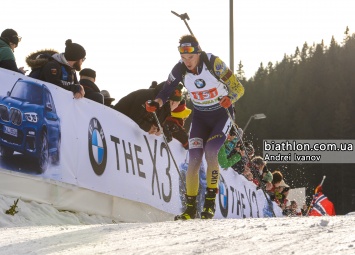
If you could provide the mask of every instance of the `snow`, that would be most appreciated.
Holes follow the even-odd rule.
[[[0,255],[19,254],[116,254],[276,254],[355,254],[355,213],[343,216],[327,217],[261,218],[209,220],[171,221],[152,223],[131,223],[115,222],[111,219],[99,216],[58,210],[49,205],[28,201],[19,200],[17,209],[18,213],[13,216],[5,213],[17,198],[0,195]]]

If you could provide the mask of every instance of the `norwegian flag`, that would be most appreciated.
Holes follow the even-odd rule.
[[[335,211],[333,203],[321,192],[320,192],[316,194],[315,193],[312,203],[312,208],[310,212],[309,211],[309,216],[336,216]]]

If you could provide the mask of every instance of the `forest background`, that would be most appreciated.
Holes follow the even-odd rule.
[[[244,135],[244,141],[251,141],[256,151],[256,155],[263,155],[263,139],[280,139],[299,140],[303,139],[322,140],[355,139],[355,102],[354,98],[355,92],[355,34],[350,34],[348,26],[346,28],[343,41],[339,43],[332,37],[328,46],[322,41],[317,44],[309,45],[305,42],[302,48],[296,47],[294,54],[289,55],[285,54],[281,62],[261,64],[254,76],[247,81],[244,74],[242,61],[237,66],[236,75],[245,88],[245,94],[235,105],[235,121],[242,129],[253,114],[263,113],[268,117],[264,119],[251,121]],[[355,175],[354,164],[297,164],[269,163],[268,168],[272,171],[279,170],[283,173],[285,182],[293,188],[306,187],[307,204],[311,202],[315,187],[321,182],[323,175],[327,176],[322,190],[334,204],[337,214],[345,214],[355,210]],[[186,124],[186,129],[190,126],[191,117]],[[188,102],[189,109],[194,107]]]

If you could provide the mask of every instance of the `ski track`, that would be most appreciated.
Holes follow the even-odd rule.
[[[321,217],[264,218],[195,220],[185,221],[171,221],[152,223],[116,223],[111,219],[95,215],[88,215],[84,213],[75,213],[64,211],[59,211],[51,206],[34,202],[18,201],[19,212],[13,216],[4,213],[13,204],[14,199],[0,195],[0,255],[17,254],[41,255],[54,254],[135,254],[139,255],[152,254],[224,254],[284,254],[337,254],[346,255],[355,254],[355,213],[345,216]]]
[[[1,228],[0,233],[1,239],[0,254],[122,254],[252,254],[318,254],[320,250],[325,254],[355,254],[355,216],[338,216],[336,217],[316,217],[252,219],[198,220],[178,222],[173,221],[154,223],[131,223],[83,225],[50,226]]]

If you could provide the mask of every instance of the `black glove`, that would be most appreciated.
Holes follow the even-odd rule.
[[[81,92],[81,86],[78,84],[72,84],[74,85],[70,85],[70,90],[74,93],[72,94],[79,93]]]
[[[169,129],[167,130],[171,130],[169,131],[173,133],[175,132],[178,132],[179,130],[179,128],[177,124],[173,123],[166,123],[164,126],[164,128]]]
[[[172,138],[172,133],[170,131],[163,128],[164,132],[164,136],[165,136],[168,143],[171,142],[173,137]]]
[[[172,140],[172,134],[171,125],[170,127],[169,123],[164,123],[163,128],[164,134],[167,140],[167,142],[173,141]]]

